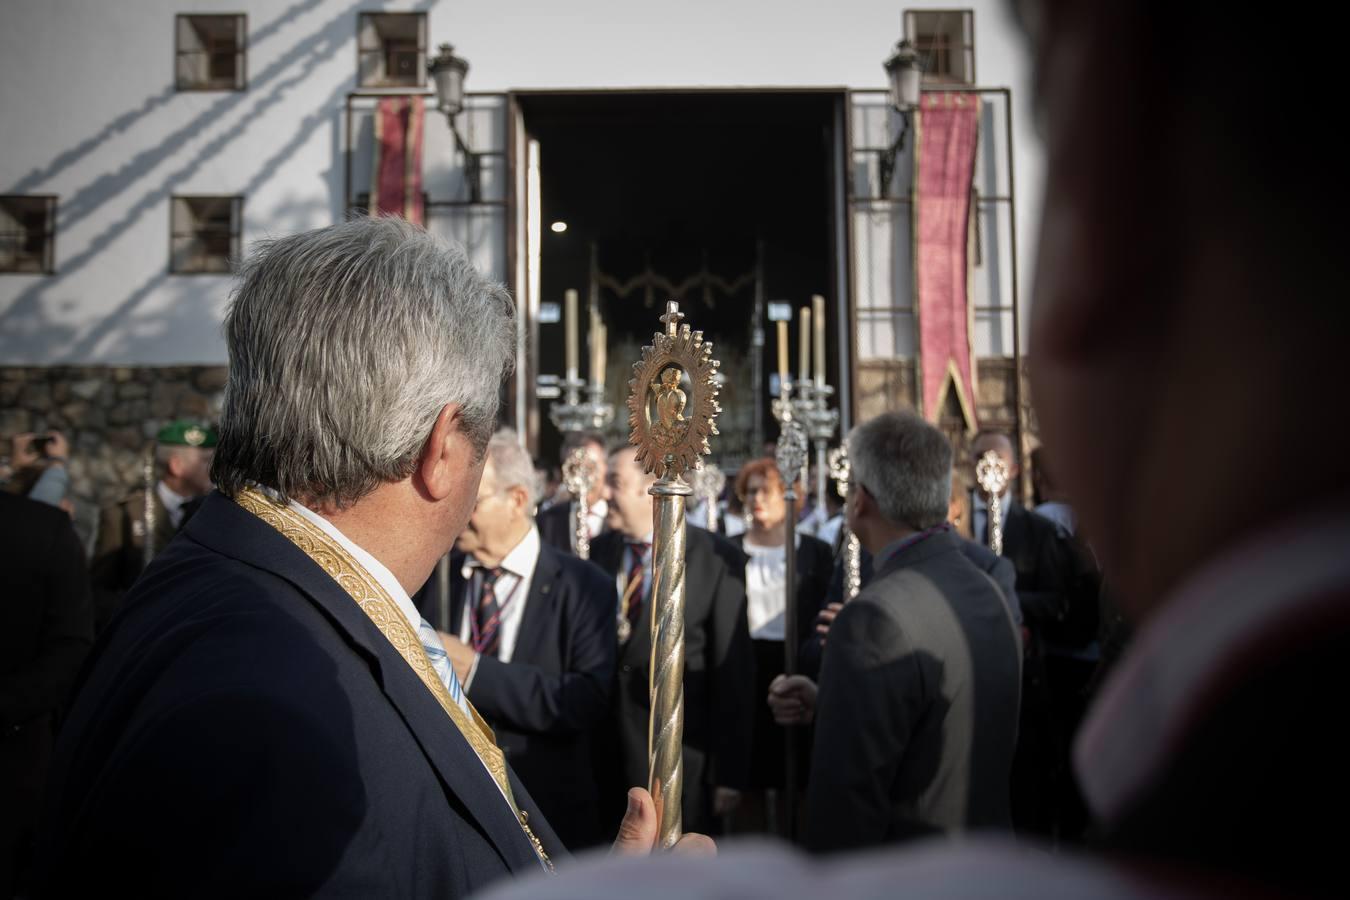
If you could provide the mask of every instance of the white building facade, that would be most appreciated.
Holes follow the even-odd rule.
[[[469,109],[455,121],[478,165],[474,178],[443,117],[427,101],[421,174],[429,227],[465,243],[478,264],[511,287],[522,309],[520,372],[511,392],[509,416],[537,442],[544,426],[533,378],[554,368],[547,349],[559,336],[548,312],[558,293],[541,272],[539,154],[550,152],[531,120],[565,116],[571,95],[603,104],[609,94],[697,104],[700,97],[791,95],[834,108],[826,123],[830,230],[818,291],[830,297],[830,382],[839,387],[845,422],[914,400],[913,274],[909,248],[909,148],[898,154],[894,175],[883,189],[880,159],[900,124],[887,99],[881,62],[908,27],[944,30],[943,65],[983,92],[971,241],[979,245],[971,277],[972,343],[982,371],[981,418],[1022,427],[1015,299],[1026,276],[1040,181],[1040,155],[1024,106],[1030,77],[1011,6],[1002,0],[954,6],[850,0],[801,9],[768,0],[661,4],[614,0],[506,0],[476,4],[417,0],[242,0],[231,4],[186,0],[8,0],[0,11],[0,196],[0,435],[55,426],[70,431],[88,462],[75,481],[88,500],[105,500],[130,478],[141,443],[164,418],[211,414],[226,355],[219,327],[229,292],[228,263],[260,239],[338,222],[370,189],[374,104],[381,94],[426,93],[425,60],[444,42],[469,60]]]

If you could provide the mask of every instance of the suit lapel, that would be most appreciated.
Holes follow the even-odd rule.
[[[217,552],[272,573],[293,585],[327,618],[337,632],[370,666],[372,675],[408,727],[445,786],[477,821],[511,870],[531,871],[540,865],[511,808],[476,753],[413,670],[355,602],[318,564],[272,527],[222,495],[212,494],[185,528],[189,537]]]
[[[535,568],[512,655],[512,661],[538,662],[543,649],[543,643],[547,635],[557,633],[557,629],[550,627],[550,623],[557,613],[558,595],[558,579],[561,569],[556,550],[542,544]]]

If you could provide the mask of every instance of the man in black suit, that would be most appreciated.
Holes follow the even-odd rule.
[[[701,528],[687,528],[683,819],[686,829],[706,829],[711,816],[730,812],[746,782],[751,746],[754,662],[747,625],[743,554]],[[620,768],[626,780],[644,783],[648,773],[649,675],[651,648],[651,544],[653,528],[652,498],[647,492],[655,479],[636,464],[631,447],[614,452],[609,459],[609,528],[592,546],[592,560],[608,573],[620,639],[618,689],[613,714]],[[738,566],[728,566],[727,559],[739,560]]]
[[[608,510],[607,491],[607,456],[603,437],[594,431],[567,436],[563,443],[561,462],[565,464],[575,448],[581,448],[594,468],[595,478],[587,498],[587,527],[589,539],[594,540],[603,531]],[[538,514],[536,523],[544,543],[567,554],[576,555],[576,533],[574,523],[577,505],[576,499],[572,498],[567,503],[557,502]]]
[[[463,251],[398,218],[362,218],[266,243],[246,259],[224,324],[231,368],[211,476],[219,488],[142,575],[87,666],[55,755],[38,856],[42,892],[56,896],[221,894],[226,895],[464,896],[510,874],[544,871],[564,850],[467,698],[439,639],[410,601],[471,514],[515,336],[511,298],[474,270]],[[628,845],[651,847],[651,797],[634,789]]]
[[[1010,826],[1008,782],[1017,729],[1021,652],[1012,613],[995,582],[968,559],[946,521],[951,472],[951,447],[937,429],[910,413],[889,413],[858,426],[848,439],[855,480],[846,505],[849,526],[877,561],[877,574],[866,588],[842,609],[831,626],[818,689],[802,676],[786,679],[774,696],[775,714],[785,724],[817,719],[803,836],[806,847],[819,851],[849,849],[933,833]]]
[[[1014,818],[1019,830],[1071,841],[1080,837],[1087,823],[1070,774],[1070,747],[1086,704],[1086,689],[1096,665],[1099,600],[1098,581],[1085,553],[1055,523],[1021,506],[1011,486],[1001,498],[1004,556],[1012,561],[1017,573],[1017,593],[1023,608],[1028,638],[1018,756],[1013,777]],[[1003,460],[1015,485],[1021,467],[1011,440],[1006,434],[989,431],[979,433],[971,447],[975,461],[991,450]],[[978,486],[972,494],[971,512],[975,539],[987,545],[989,530],[988,498]]]
[[[419,593],[418,608],[439,632],[449,658],[474,705],[493,728],[500,748],[564,844],[573,851],[601,843],[597,779],[591,765],[593,732],[608,712],[617,651],[611,582],[598,567],[542,544],[532,517],[536,491],[532,461],[513,431],[501,430],[491,439],[474,510],[458,541],[451,565],[449,614],[445,621]]]
[[[52,747],[57,715],[65,705],[81,665],[93,641],[93,611],[81,544],[65,511],[42,502],[0,491],[0,568],[7,586],[0,604],[0,898],[15,895],[20,873],[27,866]]]

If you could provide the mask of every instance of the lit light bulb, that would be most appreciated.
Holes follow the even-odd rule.
[[[564,233],[567,229],[567,223],[562,221],[554,221],[550,227],[552,232],[557,233]]]

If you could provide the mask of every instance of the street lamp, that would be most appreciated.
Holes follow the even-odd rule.
[[[901,116],[901,126],[898,136],[881,157],[881,171],[882,195],[888,194],[895,167],[895,159],[904,146],[904,142],[911,125],[910,118],[912,111],[919,107],[922,72],[917,51],[908,39],[902,39],[896,46],[894,52],[883,64],[889,80],[891,104]]]
[[[470,189],[470,201],[476,203],[481,200],[480,156],[471,151],[456,128],[455,119],[464,108],[464,83],[469,67],[467,60],[455,55],[450,43],[439,44],[439,53],[429,60],[427,66],[435,90],[438,109],[445,114],[457,146],[465,159],[465,177]]]

